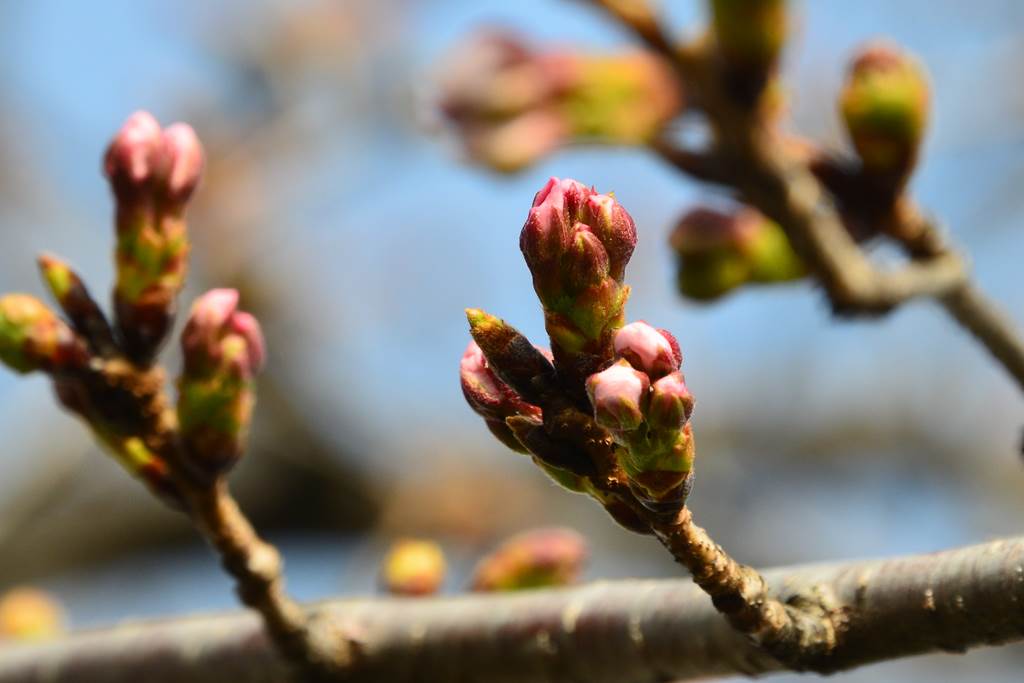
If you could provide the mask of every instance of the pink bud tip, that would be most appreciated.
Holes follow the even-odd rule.
[[[204,155],[202,147],[192,127],[183,123],[175,123],[168,127],[163,133],[163,151],[168,194],[178,201],[182,201],[190,195],[198,183],[204,163]]]
[[[532,415],[539,416],[541,412],[538,407],[526,402],[510,387],[499,379],[491,370],[482,351],[475,341],[471,340],[466,349],[460,362],[460,379],[463,392],[467,402],[474,411],[485,418],[504,422],[504,418],[516,415]]]
[[[214,289],[199,297],[193,304],[189,318],[182,335],[182,346],[185,356],[187,372],[204,368],[208,370],[218,368],[225,362],[247,379],[262,369],[265,357],[265,344],[258,321],[252,315],[237,310],[239,295],[234,289]]]
[[[689,418],[693,410],[694,399],[687,388],[681,372],[675,371],[661,378],[652,385],[650,400],[647,415],[648,422],[656,429],[671,430],[678,430]]]
[[[192,127],[182,123],[176,123],[162,130],[156,119],[149,112],[139,111],[130,116],[111,142],[104,157],[104,171],[121,201],[132,201],[150,191],[172,204],[180,204],[187,200],[198,182],[204,164],[202,147]]]
[[[586,384],[589,397],[593,406],[596,421],[607,428],[616,431],[629,431],[637,428],[643,420],[642,406],[650,384],[649,378],[643,373],[636,370],[625,360],[621,360],[606,369],[589,377]]]
[[[129,117],[110,143],[104,161],[105,174],[113,181],[130,184],[138,184],[148,179],[153,170],[153,161],[161,141],[162,132],[159,124],[153,116],[145,111],[137,111]]]
[[[631,365],[642,370],[652,378],[658,378],[679,368],[681,361],[678,344],[670,334],[657,329],[642,321],[627,324],[617,331],[614,338],[614,347],[615,353],[629,361]]]

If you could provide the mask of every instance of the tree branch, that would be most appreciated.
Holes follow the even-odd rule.
[[[498,595],[470,595],[440,599],[386,599],[326,602],[315,608],[322,620],[359,638],[361,656],[351,681],[472,681],[480,683],[579,681],[615,683],[678,680],[733,674],[755,675],[780,670],[781,665],[733,629],[692,582],[677,580],[598,582],[577,588]],[[975,647],[1024,639],[1024,536],[940,553],[892,559],[787,568],[764,572],[771,589],[783,600],[813,592],[840,618],[843,635],[828,658],[813,667],[822,672],[843,670],[874,662],[937,651],[960,652]],[[87,680],[97,683],[192,681],[279,682],[287,672],[254,615],[246,613],[134,624],[83,633],[52,642],[14,645],[0,649],[0,683],[65,682]]]

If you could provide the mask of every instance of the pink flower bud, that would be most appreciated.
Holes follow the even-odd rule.
[[[173,203],[181,203],[188,199],[198,183],[204,164],[204,156],[203,149],[192,127],[183,123],[174,123],[163,132],[162,159],[164,166],[162,170],[168,196]]]
[[[655,379],[679,369],[681,361],[681,355],[678,348],[678,344],[670,334],[654,328],[645,322],[639,321],[624,326],[617,331],[613,341],[615,353],[629,361],[632,366],[645,372],[650,378]]]
[[[156,119],[149,112],[139,111],[130,116],[111,142],[104,157],[104,170],[119,201],[125,203],[136,203],[152,192],[152,198],[159,199],[178,209],[188,198],[198,182],[203,165],[203,150],[192,128],[184,123],[176,123],[162,130]]]
[[[609,256],[597,235],[590,231],[589,227],[581,223],[577,223],[574,227],[571,243],[566,255],[567,284],[572,291],[580,291],[590,286],[599,284],[609,275]]]
[[[504,418],[516,415],[527,415],[540,416],[540,408],[526,402],[506,384],[496,377],[490,368],[482,351],[475,341],[470,341],[460,362],[460,377],[463,393],[470,406],[476,413],[489,420],[497,420],[504,424]]]
[[[594,193],[587,198],[586,213],[590,220],[586,222],[600,239],[608,254],[610,273],[614,279],[619,280],[623,278],[626,265],[631,257],[637,241],[636,229],[632,217],[612,196]]]
[[[595,418],[598,423],[611,430],[622,432],[634,430],[643,422],[643,407],[650,384],[647,375],[634,369],[626,360],[620,360],[603,371],[590,376],[586,383],[587,391],[594,409]]]
[[[223,369],[231,371],[243,379],[249,379],[261,369],[264,361],[265,347],[259,324],[251,315],[237,310],[239,295],[235,289],[214,289],[199,297],[193,305],[190,316],[182,335],[182,347],[184,352],[187,374],[205,374]]]
[[[683,376],[680,372],[676,371],[665,376],[653,383],[646,417],[648,422],[653,429],[669,431],[681,428],[692,413],[694,402],[693,396],[686,387]]]

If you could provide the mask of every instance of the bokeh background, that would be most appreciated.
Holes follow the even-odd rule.
[[[691,305],[675,295],[666,235],[677,215],[708,194],[639,149],[572,149],[514,176],[499,176],[465,164],[428,111],[437,63],[476,28],[497,24],[518,29],[540,42],[614,51],[630,38],[580,3],[563,0],[234,0],[227,2],[0,2],[0,290],[41,293],[32,259],[42,249],[70,257],[99,293],[111,282],[112,206],[98,166],[107,139],[131,111],[147,107],[161,119],[191,121],[208,148],[209,170],[191,215],[196,255],[189,296],[214,285],[235,285],[266,326],[270,347],[253,449],[234,477],[244,505],[287,556],[289,585],[301,599],[373,592],[378,561],[391,539],[406,534],[442,541],[455,569],[448,589],[459,590],[475,558],[509,532],[552,523],[577,528],[592,542],[590,577],[673,576],[678,571],[654,541],[628,535],[585,499],[557,491],[528,461],[504,450],[462,402],[456,366],[467,339],[463,307],[483,306],[542,341],[542,320],[516,240],[533,194],[550,175],[575,177],[615,194],[636,218],[641,239],[626,279],[634,286],[629,315],[674,330],[683,345],[688,384],[697,397],[698,484],[691,504],[702,523],[742,561],[763,565],[925,552],[1017,533],[1024,505],[1021,398],[1007,377],[934,305],[915,303],[876,323],[831,320],[821,295],[806,284],[741,292],[712,307]],[[1024,206],[1024,97],[1017,86],[1024,59],[1024,5],[1016,0],[803,1],[794,3],[800,20],[786,59],[794,129],[837,147],[843,145],[833,103],[850,51],[869,37],[888,35],[920,55],[932,74],[936,112],[914,191],[971,253],[981,285],[1021,321]],[[76,629],[134,618],[234,608],[230,584],[182,519],[164,509],[92,446],[84,429],[53,406],[45,380],[0,375],[0,588],[31,582],[60,597]],[[1024,648],[1012,647],[890,663],[835,677],[843,681],[1019,681]],[[665,2],[679,30],[698,30],[703,2]]]

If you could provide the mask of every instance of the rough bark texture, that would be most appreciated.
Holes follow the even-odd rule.
[[[757,674],[780,670],[782,666],[731,628],[700,589],[688,580],[601,582],[577,588],[503,595],[472,595],[440,599],[387,599],[328,602],[313,609],[360,642],[359,668],[350,681],[518,682],[586,681],[590,683],[640,683],[732,674]],[[764,573],[772,589],[784,602],[794,595],[814,595],[842,616],[836,646],[814,669],[833,672],[883,660],[936,651],[961,652],[972,647],[1024,639],[1024,536],[931,555],[773,570]],[[191,681],[258,683],[286,680],[286,668],[266,638],[257,615],[248,613],[129,625],[84,633],[48,643],[17,645],[0,649],[0,683],[91,681],[97,683]]]

